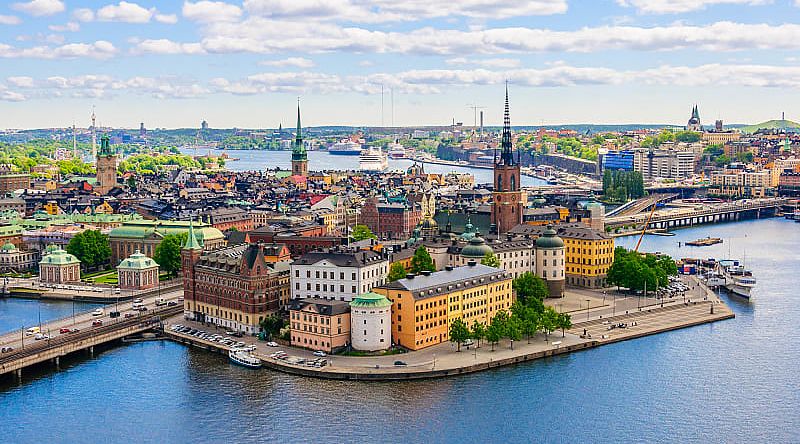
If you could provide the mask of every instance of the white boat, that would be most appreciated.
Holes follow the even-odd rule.
[[[344,139],[332,145],[328,150],[329,153],[335,155],[360,155],[362,150],[361,145],[348,139]]]
[[[249,349],[238,348],[234,348],[229,350],[229,357],[230,361],[238,365],[244,366],[244,367],[256,369],[261,368],[262,364],[261,360],[251,354]]]
[[[361,171],[372,172],[382,172],[388,168],[388,159],[385,153],[378,147],[371,147],[360,152],[359,167]]]
[[[388,157],[392,159],[403,159],[407,157],[406,148],[399,144],[396,141],[388,145],[387,149]]]
[[[750,299],[751,297],[751,291],[757,282],[750,271],[746,269],[735,260],[724,260],[718,262],[718,272],[725,278],[725,288],[735,294]]]

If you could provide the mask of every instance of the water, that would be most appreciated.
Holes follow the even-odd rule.
[[[291,170],[291,151],[237,150],[210,150],[213,155],[220,155],[225,152],[229,157],[237,158],[241,160],[226,162],[226,168],[232,171],[258,171],[278,167],[285,170]],[[330,170],[359,170],[359,156],[337,155],[332,155],[325,151],[308,151],[309,170],[313,171]],[[475,178],[475,183],[493,183],[493,172],[489,169],[433,164],[424,164],[425,171],[429,173],[443,174],[453,172],[472,174]],[[389,159],[389,170],[407,170],[414,162],[407,159]],[[545,185],[545,181],[527,176],[521,176],[521,185],[526,187]],[[182,149],[181,153],[194,155],[196,150],[190,149]],[[196,154],[206,154],[209,150],[198,150]]]
[[[73,303],[65,301],[41,300],[6,298],[4,299],[0,298],[0,332],[6,332],[20,329],[24,326],[26,328],[37,325],[52,320],[72,316],[73,312]],[[83,302],[74,302],[74,312],[78,313],[103,306],[104,304]]]
[[[375,383],[340,382],[306,379],[264,370],[252,371],[230,365],[223,356],[168,342],[150,342],[109,349],[93,359],[82,358],[67,364],[66,371],[35,373],[18,386],[0,386],[0,443],[160,442],[214,443],[223,442],[520,442],[800,442],[800,378],[796,363],[800,348],[793,332],[800,321],[795,275],[800,268],[800,224],[778,219],[681,229],[675,237],[646,236],[642,250],[667,252],[678,257],[727,257],[730,241],[732,257],[744,258],[759,281],[754,304],[726,297],[737,318],[468,376],[421,382]],[[706,248],[677,247],[677,243],[710,235],[726,239],[724,244]],[[637,238],[624,238],[617,243],[632,247]]]

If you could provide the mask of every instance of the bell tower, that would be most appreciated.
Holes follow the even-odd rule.
[[[523,209],[522,194],[520,188],[520,157],[518,152],[515,160],[512,140],[509,109],[508,88],[506,83],[504,119],[501,142],[501,153],[499,159],[495,150],[494,170],[493,199],[491,211],[491,222],[496,228],[498,234],[505,233],[517,225],[521,224],[523,219]]]

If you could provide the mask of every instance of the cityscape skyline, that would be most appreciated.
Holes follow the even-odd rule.
[[[682,125],[694,104],[699,105],[702,122],[752,123],[779,118],[782,111],[792,120],[800,73],[794,53],[800,46],[800,26],[790,21],[800,13],[798,2],[750,0],[612,0],[593,2],[542,0],[522,2],[472,1],[457,5],[435,1],[402,3],[354,0],[330,5],[315,1],[272,2],[253,0],[238,2],[204,1],[167,4],[153,1],[109,2],[37,0],[12,2],[0,7],[0,57],[13,61],[0,67],[0,110],[4,111],[3,128],[85,127],[95,105],[100,125],[135,128],[142,121],[150,127],[195,127],[204,119],[213,127],[267,128],[291,125],[297,96],[302,96],[308,126],[341,125],[364,126],[446,125],[455,120],[471,126],[474,106],[484,107],[486,125],[502,125],[502,104],[497,95],[506,79],[514,90],[515,126],[592,123],[607,124],[653,123]]]

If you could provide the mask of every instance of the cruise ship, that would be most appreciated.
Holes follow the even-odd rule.
[[[390,144],[389,143],[387,150],[389,158],[396,159],[403,159],[407,157],[406,148],[400,144],[396,141]]]
[[[344,139],[332,145],[328,150],[329,153],[335,155],[360,155],[362,150],[361,145],[349,139]]]
[[[361,171],[370,172],[382,172],[388,168],[388,159],[386,154],[382,151],[380,147],[371,147],[360,152],[359,167]]]

